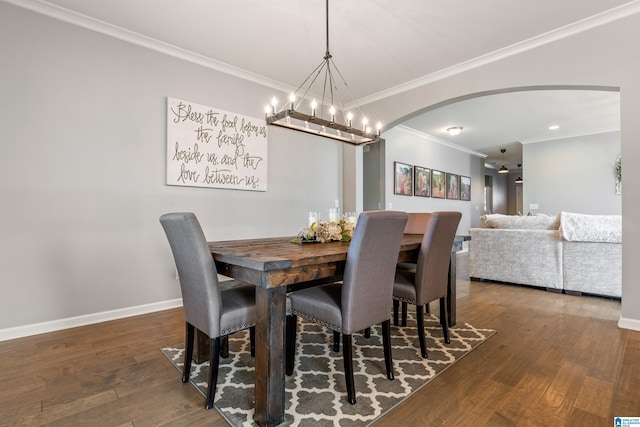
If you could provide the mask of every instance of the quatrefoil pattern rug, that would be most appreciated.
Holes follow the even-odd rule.
[[[449,345],[444,344],[441,327],[436,317],[425,315],[425,332],[427,339],[428,359],[423,359],[420,354],[415,322],[410,310],[407,327],[391,327],[392,349],[395,379],[391,381],[387,380],[379,327],[372,328],[370,339],[358,334],[354,335],[353,362],[357,396],[357,404],[351,405],[347,402],[342,355],[332,351],[332,331],[299,318],[296,354],[296,363],[293,375],[286,378],[286,425],[297,426],[327,426],[344,427],[369,425],[448,368],[494,334],[493,330],[475,328],[468,324],[460,323],[451,329],[451,341]],[[253,421],[254,379],[254,360],[250,357],[248,331],[229,336],[229,357],[220,361],[215,407],[232,426],[256,426]],[[207,387],[208,363],[198,364],[193,363],[190,383],[205,396]],[[183,366],[184,348],[183,343],[162,349],[169,360],[181,371]],[[176,387],[183,386],[177,373]]]

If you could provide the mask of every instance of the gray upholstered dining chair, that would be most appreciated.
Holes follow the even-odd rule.
[[[440,318],[445,342],[450,344],[450,337],[448,327],[447,304],[447,288],[451,251],[456,232],[461,216],[461,212],[435,212],[431,214],[422,214],[425,227],[423,231],[424,235],[419,252],[418,260],[415,269],[397,269],[393,291],[394,325],[398,326],[398,303],[403,302],[403,324],[406,317],[406,303],[416,304],[416,319],[422,358],[427,358],[427,352],[424,331],[424,306],[437,299],[440,301]]]
[[[409,212],[408,215],[408,220],[404,232],[406,234],[424,234],[424,231],[426,228],[431,215],[431,213],[417,212]],[[398,263],[397,268],[404,270],[416,270],[416,262],[404,262],[402,263]]]
[[[196,328],[211,339],[211,350],[206,409],[212,409],[215,395],[221,344],[221,338],[234,332],[254,327],[256,315],[255,296],[255,286],[236,281],[225,281],[223,286],[219,285],[216,267],[201,227],[194,213],[185,212],[164,214],[159,218],[168,239],[178,272],[182,296],[186,329],[185,355],[182,382],[186,383],[189,379],[193,353],[194,335]]]
[[[291,315],[287,324],[287,373],[291,374],[295,353],[295,338],[296,318],[299,316],[343,334],[343,359],[348,399],[350,404],[355,404],[356,398],[352,356],[352,334],[377,324],[381,323],[387,379],[393,380],[392,358],[390,340],[390,303],[392,299],[394,276],[404,228],[407,221],[406,212],[388,211],[370,211],[361,213],[348,251],[342,283],[329,284],[293,292],[288,296],[291,306]]]

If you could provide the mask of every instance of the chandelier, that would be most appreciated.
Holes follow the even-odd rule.
[[[385,140],[380,137],[381,125],[379,121],[374,131],[370,126],[368,120],[361,110],[338,68],[333,61],[329,49],[329,0],[326,0],[326,51],[322,61],[304,80],[289,97],[288,103],[284,103],[278,108],[278,99],[274,96],[270,104],[265,109],[266,124],[284,127],[337,140],[358,146]],[[336,77],[338,77],[351,98],[351,105],[355,106],[358,114],[357,119],[352,111],[347,111],[339,95]],[[319,104],[314,96],[321,96]]]

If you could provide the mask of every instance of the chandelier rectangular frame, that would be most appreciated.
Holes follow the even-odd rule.
[[[326,0],[326,51],[322,61],[290,96],[288,107],[277,111],[277,100],[274,96],[271,105],[265,108],[265,118],[267,124],[304,132],[336,140],[356,146],[360,146],[385,141],[380,135],[382,125],[378,123],[375,133],[369,126],[367,118],[362,113],[349,88],[337,67],[333,62],[329,49],[329,0]],[[352,97],[352,104],[356,106],[362,117],[362,129],[352,126],[352,112],[346,113],[339,96],[334,78],[334,72],[342,79],[342,83]],[[315,99],[311,104],[311,114],[297,110],[308,93],[312,93],[312,87],[320,75],[324,71],[322,91],[322,98],[319,111]],[[336,120],[336,106],[333,101],[335,94],[341,111],[342,123]],[[325,102],[325,96],[328,96],[330,119],[324,118]],[[299,92],[303,93],[296,107],[296,100]]]
[[[385,140],[378,135],[364,131],[335,122],[293,110],[286,109],[266,117],[266,121],[268,125],[274,125],[321,136],[337,140],[357,146],[369,144]],[[335,132],[329,132],[330,129]]]

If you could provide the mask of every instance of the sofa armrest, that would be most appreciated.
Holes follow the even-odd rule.
[[[470,277],[512,283],[528,285],[547,288],[562,289],[563,285],[562,264],[562,241],[557,230],[490,229],[478,228],[472,228],[470,231],[471,239],[469,243],[469,271]]]
[[[563,262],[564,290],[613,297],[622,297],[622,244],[616,243],[572,242],[564,241],[563,246]]]

